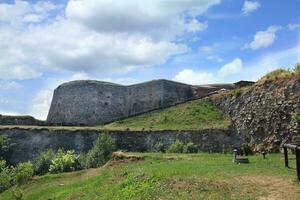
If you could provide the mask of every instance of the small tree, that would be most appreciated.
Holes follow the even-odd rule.
[[[17,184],[23,184],[29,181],[32,177],[34,173],[33,166],[30,162],[24,162],[26,163],[22,163],[18,164],[16,168],[14,168],[14,182]]]
[[[52,162],[52,161],[55,157],[55,152],[54,154],[53,150],[50,149],[46,151],[41,153],[38,157],[33,160],[34,172],[37,175],[42,175],[48,172],[49,172],[50,166]]]
[[[58,173],[74,171],[76,169],[75,164],[76,166],[78,155],[77,157],[72,149],[72,151],[70,150],[66,152],[62,151],[64,150],[59,149],[55,157],[51,162],[49,170],[50,173]]]
[[[107,134],[102,134],[102,135],[98,137],[92,149],[87,153],[86,160],[86,167],[89,168],[93,168],[98,167],[106,163],[111,157],[112,153],[115,149],[115,141]]]

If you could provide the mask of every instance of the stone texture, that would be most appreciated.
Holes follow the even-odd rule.
[[[150,111],[167,107],[180,103],[206,96],[213,92],[225,87],[232,89],[236,87],[234,84],[213,85],[203,86],[193,86],[167,80],[156,80],[148,82],[127,86],[104,82],[96,81],[75,81],[63,84],[55,90],[51,106],[47,120],[48,124],[61,125],[95,125],[109,123],[126,117],[133,116]]]
[[[292,123],[292,116],[296,113],[300,113],[300,78],[296,74],[295,76],[281,79],[274,81],[267,81],[263,83],[258,83],[246,89],[244,89],[240,95],[229,92],[229,94],[215,95],[211,98],[217,106],[219,106],[224,113],[231,117],[232,120],[238,134],[245,136],[246,141],[250,143],[255,151],[270,150],[268,151],[275,152],[281,150],[277,144],[281,144],[288,142],[294,143],[300,135],[300,129],[299,124]]]
[[[1,115],[0,113],[0,125],[43,125],[46,123],[43,121],[41,121],[34,118],[30,116],[9,116]]]
[[[162,142],[167,147],[172,144],[178,139],[185,142],[185,143],[190,142],[197,144],[200,151],[221,152],[225,150],[229,152],[233,146],[240,146],[244,141],[242,137],[229,130],[215,130],[192,131],[112,131],[108,132],[115,141],[118,149],[130,151],[148,151],[154,148],[155,144]],[[9,157],[9,162],[13,164],[33,159],[42,152],[48,149],[52,149],[55,151],[60,148],[67,150],[72,149],[77,153],[82,153],[86,152],[90,149],[100,133],[101,132],[90,130],[71,131],[65,130],[33,129],[25,129],[15,128],[13,129],[4,129],[0,130],[0,134],[7,135],[14,146],[13,147]]]

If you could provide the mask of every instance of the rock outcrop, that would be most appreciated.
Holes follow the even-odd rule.
[[[276,80],[268,80],[263,82],[259,82],[250,87],[239,90],[239,89],[225,93],[215,95],[211,98],[220,109],[231,118],[236,130],[238,134],[245,136],[246,140],[253,148],[256,151],[268,150],[273,152],[279,151],[280,144],[287,142],[296,143],[300,144],[300,129],[299,125],[294,119],[299,116],[300,110],[300,74],[289,77],[287,77]]]
[[[75,81],[63,84],[55,90],[50,110],[47,119],[47,123],[54,125],[97,125],[112,122],[124,118],[167,107],[191,100],[203,97],[223,88],[228,89],[232,89],[236,87],[234,84],[213,85],[201,86],[193,86],[172,81],[166,80],[156,80],[148,82],[127,86],[120,85],[106,82],[94,81]]]

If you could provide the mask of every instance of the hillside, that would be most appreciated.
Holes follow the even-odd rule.
[[[209,129],[228,129],[231,123],[229,118],[225,117],[217,107],[211,102],[207,100],[196,100],[181,104],[168,108],[144,114],[134,117],[129,118],[109,124],[104,126],[104,128],[109,129],[119,129],[123,130],[128,128],[131,130],[163,130],[176,130]]]
[[[122,160],[120,161],[111,161],[102,168],[92,169],[70,173],[65,173],[54,175],[49,174],[39,177],[38,176],[28,183],[11,189],[0,194],[0,200],[8,200],[15,199],[13,194],[23,196],[23,200],[53,199],[57,200],[66,199],[74,200],[103,199],[117,200],[130,199],[206,199],[210,200],[221,199],[284,199],[289,200],[300,199],[300,190],[299,185],[296,181],[295,170],[284,168],[283,163],[282,156],[278,154],[269,155],[267,159],[263,159],[259,156],[249,156],[250,164],[244,165],[231,164],[231,155],[213,154],[200,153],[195,155],[187,154],[136,154],[139,156],[145,156],[145,161],[130,162]]]

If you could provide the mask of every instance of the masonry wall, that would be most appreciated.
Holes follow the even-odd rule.
[[[167,147],[172,144],[178,139],[186,143],[191,142],[198,145],[199,151],[221,152],[225,150],[230,151],[233,146],[239,147],[243,142],[243,138],[228,130],[213,130],[191,131],[171,131],[168,130],[164,131],[110,131],[109,133],[116,141],[116,145],[118,149],[132,151],[151,151],[158,142],[162,142]],[[10,153],[9,160],[13,164],[33,159],[42,152],[48,149],[52,149],[56,151],[57,149],[62,148],[66,150],[73,149],[78,153],[82,153],[86,152],[90,149],[97,138],[101,133],[95,130],[80,130],[74,131],[62,130],[36,129],[25,129],[16,128],[12,129],[4,129],[0,130],[0,134],[6,135],[10,138],[10,142],[14,145]]]

